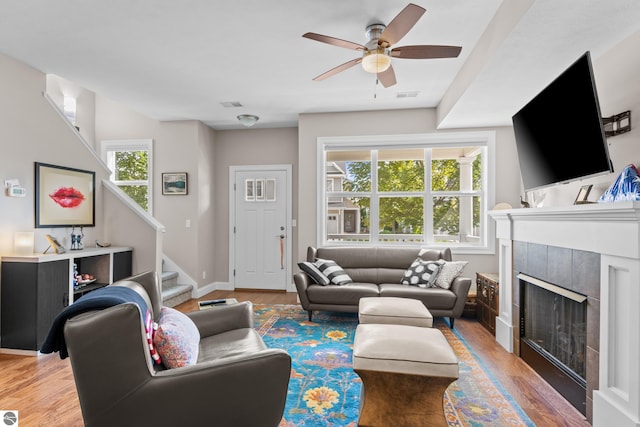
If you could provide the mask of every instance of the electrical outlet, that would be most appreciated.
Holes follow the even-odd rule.
[[[191,226],[191,220],[189,219],[187,219],[185,223],[185,227],[188,228],[192,227]]]
[[[206,279],[206,271],[203,271],[202,274],[202,279]]]

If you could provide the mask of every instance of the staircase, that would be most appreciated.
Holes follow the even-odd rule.
[[[169,307],[173,307],[190,299],[191,297],[192,285],[184,285],[178,284],[178,273],[173,271],[163,271],[161,276],[162,280],[162,297],[163,305]]]

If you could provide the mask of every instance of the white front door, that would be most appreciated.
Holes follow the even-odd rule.
[[[230,280],[235,288],[287,290],[287,279],[292,274],[288,265],[290,257],[290,245],[288,237],[290,232],[288,217],[290,202],[290,166],[278,166],[232,167],[231,178],[232,178],[231,189],[233,193],[233,210],[230,216],[231,228],[231,259],[232,268]]]

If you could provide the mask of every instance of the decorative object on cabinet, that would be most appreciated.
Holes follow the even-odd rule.
[[[476,277],[477,289],[477,311],[479,322],[495,336],[495,320],[498,315],[499,305],[499,282],[498,275],[494,273],[477,273]]]
[[[95,172],[35,162],[35,228],[82,226],[95,226]]]
[[[48,234],[45,235],[45,236],[49,243],[49,245],[42,254],[46,254],[51,247],[55,252],[57,254],[65,253],[66,252],[65,248],[61,245],[57,238]]]
[[[76,226],[72,227],[71,238],[71,245],[70,249],[73,250],[80,250],[84,249],[84,245],[82,241],[82,240],[84,236],[83,227],[80,227],[80,232],[76,234],[75,227]]]
[[[34,232],[14,232],[14,255],[32,255],[34,252]]]
[[[188,178],[186,172],[180,172],[178,173],[162,173],[162,195],[188,195]]]
[[[58,313],[85,294],[131,275],[132,265],[132,247],[111,247],[109,248],[87,248],[80,252],[75,251],[58,254],[34,254],[27,256],[2,256],[1,268],[2,284],[0,288],[0,319],[1,353],[35,355],[44,341],[53,320]],[[76,288],[73,278],[74,263],[78,272],[89,273],[94,276],[95,282]]]

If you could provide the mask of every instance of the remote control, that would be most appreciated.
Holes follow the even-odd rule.
[[[216,299],[218,300],[201,301],[199,302],[199,306],[206,306],[213,305],[224,304],[226,303],[226,299]]]

